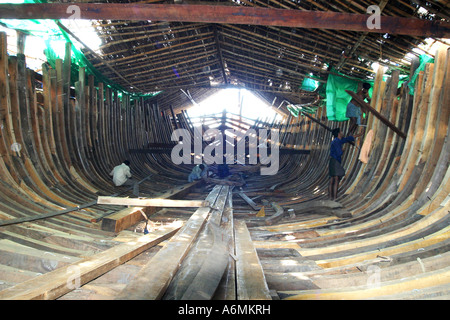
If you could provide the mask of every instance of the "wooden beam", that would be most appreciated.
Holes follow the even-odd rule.
[[[233,203],[233,194],[230,190],[229,196],[222,215],[221,223],[221,227],[224,233],[228,235],[226,242],[227,250],[229,254],[229,260],[227,268],[225,271],[221,281],[214,295],[213,300],[236,300],[236,293],[235,270],[235,245]]]
[[[434,21],[422,19],[385,16],[380,16],[380,29],[369,29],[366,24],[370,16],[366,14],[355,14],[326,11],[291,10],[271,8],[211,5],[157,4],[115,3],[66,3],[51,3],[47,4],[0,4],[0,18],[5,19],[61,19],[132,20],[172,21],[256,25],[277,26],[303,28],[311,28],[397,34],[424,36],[429,36],[441,38],[450,36],[450,30],[449,23],[445,21]]]
[[[218,38],[218,34],[216,25],[214,25],[214,37],[217,50],[218,54],[219,61],[222,74],[224,81],[224,82],[226,85],[230,84],[225,71],[222,53],[220,45],[220,42]]]
[[[240,197],[250,206],[251,206],[253,210],[258,211],[260,210],[260,207],[251,199],[242,191],[238,191],[240,192],[237,192]]]
[[[416,291],[445,284],[447,284],[450,276],[450,267],[435,271],[426,273],[421,273],[417,275],[403,278],[399,280],[389,281],[385,283],[381,282],[377,285],[369,285],[349,287],[313,290],[291,291],[287,291],[279,292],[282,296],[287,297],[282,300],[342,300],[383,299],[389,298],[398,294]]]
[[[70,30],[65,27],[61,22],[57,21],[56,24],[63,30],[76,40],[83,45],[83,47],[87,49],[93,56],[101,61],[102,61],[103,66],[104,65],[113,73],[123,81],[129,85],[130,86],[135,87],[142,91],[146,91],[141,88],[137,87],[136,84],[134,84],[130,82],[124,77],[121,74],[117,69],[112,66],[109,62],[105,60],[94,51],[80,39]]]
[[[351,95],[358,105],[370,112],[382,122],[399,135],[404,139],[406,139],[406,134],[404,133],[386,118],[382,115],[376,110],[368,104],[361,98],[355,93],[349,90],[345,90],[347,93]]]
[[[332,132],[332,129],[321,122],[315,118],[311,116],[305,112],[301,112],[303,113],[301,114],[305,116],[314,122],[318,124],[327,130],[331,132]]]
[[[119,232],[135,224],[143,219],[142,210],[147,216],[157,211],[156,207],[137,207],[126,208],[106,217],[102,217],[102,222],[101,229],[105,231],[115,232]],[[179,197],[189,192],[199,181],[194,181],[194,182],[171,189],[159,196],[159,198],[164,199],[171,198],[175,196]]]
[[[161,207],[205,207],[210,205],[207,201],[191,200],[177,200],[167,199],[151,198],[153,199],[145,198],[131,198],[117,197],[103,196],[99,196],[97,202],[99,204],[124,205],[128,205],[146,207],[146,206]]]
[[[336,67],[336,70],[340,70],[344,65],[345,64],[347,59],[352,57],[355,52],[359,46],[363,43],[366,38],[368,34],[368,32],[363,32],[358,39],[349,52],[344,52],[346,53],[342,55],[340,60]],[[378,6],[380,10],[380,14],[384,9],[388,1],[389,0],[381,0]],[[349,50],[350,46],[350,44],[348,48]]]

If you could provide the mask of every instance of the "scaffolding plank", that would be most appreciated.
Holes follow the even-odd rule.
[[[202,232],[202,236],[200,237],[194,253],[191,259],[195,263],[190,263],[189,267],[193,266],[191,273],[195,275],[185,290],[182,294],[181,300],[210,300],[216,291],[229,262],[228,258],[229,256],[225,241],[228,236],[220,226],[227,198],[230,196],[229,187],[224,185],[215,205],[215,209],[211,214]],[[215,258],[211,259],[212,255]]]

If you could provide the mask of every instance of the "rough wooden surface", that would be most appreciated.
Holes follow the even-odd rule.
[[[43,275],[4,290],[0,291],[0,299],[3,300],[52,300],[77,288],[114,268],[128,260],[134,257],[151,247],[171,237],[181,227],[174,227],[170,228],[163,228],[149,235],[137,237],[129,241],[93,256],[82,259],[65,267]]]
[[[115,298],[121,300],[160,299],[163,295],[172,278],[178,269],[183,259],[184,259],[205,222],[211,210],[209,207],[201,207],[196,211],[174,237],[170,239],[164,248],[137,274],[135,279],[123,289],[123,291]],[[210,203],[214,204],[222,187],[216,186],[206,199]]]
[[[251,240],[250,235],[244,222],[240,221],[236,223],[236,271],[237,293],[237,300],[270,300],[271,298],[262,267],[261,267],[258,256]]]
[[[212,298],[232,299],[251,295],[284,299],[320,298],[415,299],[448,299],[450,169],[449,104],[450,65],[447,47],[443,46],[431,63],[418,76],[414,96],[408,95],[408,87],[402,85],[397,95],[399,75],[396,70],[385,81],[381,72],[376,75],[371,106],[407,135],[405,140],[370,113],[363,121],[365,131],[373,130],[374,136],[367,164],[358,161],[360,141],[344,150],[343,159],[346,175],[341,182],[336,204],[327,201],[328,174],[327,167],[331,134],[321,126],[302,117],[290,117],[273,126],[280,130],[280,143],[286,146],[307,149],[311,154],[280,154],[280,169],[276,176],[259,176],[259,166],[231,165],[233,172],[242,172],[245,182],[241,189],[257,207],[273,202],[285,210],[272,225],[250,223],[257,219],[255,210],[242,198],[224,199],[222,217],[228,217],[227,232],[237,231],[236,239],[226,239],[227,262],[221,250],[219,266],[227,265],[225,271],[210,273],[209,260],[198,269],[214,279],[216,290]],[[91,204],[100,196],[120,193],[126,198],[131,190],[114,186],[109,175],[111,169],[129,156],[133,173],[139,180],[152,175],[139,186],[146,197],[194,201],[203,201],[215,187],[206,183],[196,185],[184,193],[191,165],[173,165],[167,154],[129,154],[128,149],[139,149],[149,143],[169,143],[174,121],[155,105],[123,96],[80,69],[73,89],[70,82],[71,49],[67,46],[66,59],[57,61],[55,67],[44,66],[42,78],[24,67],[25,56],[8,56],[5,49],[7,35],[0,33],[0,120],[2,128],[0,139],[0,219],[5,222],[0,229],[0,296],[33,283],[31,290],[47,292],[47,299],[56,297],[66,268],[91,258],[108,256],[112,260],[116,249],[125,257],[124,237],[101,229],[101,223],[116,215],[124,221],[133,215],[136,220],[122,224],[129,236],[127,247],[139,248],[131,239],[140,239],[144,231],[151,233],[160,225],[177,221],[185,224],[184,231],[147,250],[91,281],[87,275],[85,286],[60,298],[120,298],[133,287],[130,297],[159,298],[200,233],[212,208],[162,208],[160,212],[139,212],[141,207],[125,208],[119,205]],[[316,117],[332,129],[338,126],[345,132],[348,124],[325,121],[326,110],[319,108]],[[252,124],[243,119],[226,122],[247,129],[267,125],[262,119]],[[176,126],[190,130],[189,121],[184,114],[176,114]],[[86,275],[110,269],[100,263]],[[276,215],[276,208],[266,206],[266,218]],[[196,285],[191,287],[192,296],[200,293]],[[155,279],[146,279],[153,274],[162,276]],[[218,273],[224,276],[217,286]],[[286,214],[291,208],[296,216]],[[165,255],[170,247],[174,254]],[[148,294],[149,287],[157,293]],[[43,84],[37,91],[36,82]],[[249,253],[242,255],[245,246]]]

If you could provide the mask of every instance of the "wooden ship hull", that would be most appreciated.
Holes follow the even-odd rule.
[[[307,154],[281,154],[278,174],[264,177],[251,166],[231,166],[232,172],[241,172],[244,183],[231,180],[187,183],[187,177],[192,166],[175,166],[168,152],[129,152],[157,144],[171,144],[171,132],[176,128],[191,129],[185,112],[174,117],[143,99],[133,100],[100,83],[91,75],[86,77],[82,67],[75,88],[70,88],[70,59],[57,60],[55,68],[44,67],[42,79],[26,67],[24,55],[10,56],[6,55],[6,36],[1,34],[0,75],[1,88],[0,191],[0,300],[58,299],[63,300],[108,299],[189,300],[393,299],[448,299],[450,295],[449,212],[450,177],[449,114],[450,62],[447,48],[441,49],[435,59],[418,77],[414,96],[407,94],[406,86],[397,96],[398,73],[386,82],[377,74],[371,106],[405,135],[401,136],[369,112],[365,122],[365,132],[374,131],[368,162],[359,161],[361,141],[345,148],[343,159],[346,175],[340,185],[337,202],[328,201],[328,156],[331,133],[314,121],[291,119],[280,127],[280,142],[287,147],[300,146]],[[126,187],[114,187],[109,172],[127,157],[131,162],[133,176],[140,181],[140,194],[146,198],[169,200],[192,200],[183,207],[138,205],[125,203],[132,191]],[[316,116],[328,127],[346,129],[346,124],[326,120],[321,108]],[[122,204],[98,203],[103,195],[125,199]],[[208,201],[209,205],[194,205],[199,201]]]

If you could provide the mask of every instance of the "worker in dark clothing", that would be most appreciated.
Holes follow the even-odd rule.
[[[330,148],[329,171],[330,181],[328,190],[329,194],[329,198],[334,201],[337,197],[338,190],[338,186],[340,181],[345,174],[345,171],[341,163],[343,151],[342,147],[345,143],[349,143],[355,141],[355,137],[361,136],[362,134],[351,136],[344,137],[343,133],[341,132],[340,128],[335,128],[332,132],[334,139],[331,144]]]
[[[230,173],[228,165],[225,163],[218,165],[218,175],[220,179],[223,179],[230,175]]]

